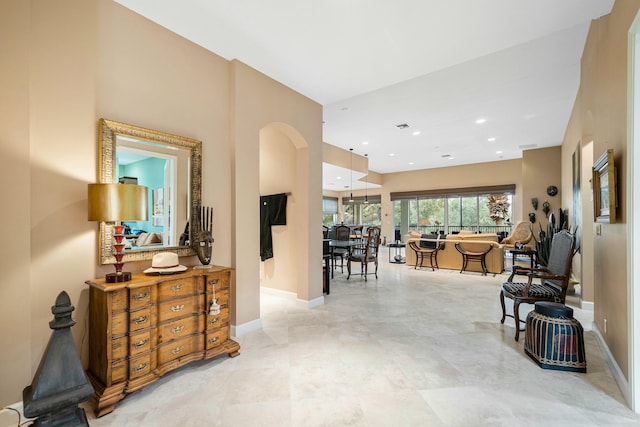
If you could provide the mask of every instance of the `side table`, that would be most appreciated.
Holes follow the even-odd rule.
[[[515,266],[515,263],[517,255],[521,255],[528,256],[530,259],[530,267],[533,269],[536,262],[537,255],[537,251],[532,249],[511,249],[510,252],[512,255],[512,266]]]
[[[397,264],[404,264],[407,258],[402,255],[402,250],[406,248],[406,244],[398,241],[399,242],[390,243],[387,245],[389,249],[389,262]],[[391,256],[392,248],[394,248],[394,255],[393,260]]]

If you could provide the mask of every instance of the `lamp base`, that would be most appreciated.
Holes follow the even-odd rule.
[[[122,272],[120,273],[110,273],[106,274],[105,279],[106,283],[117,283],[129,281],[132,279],[131,272]]]

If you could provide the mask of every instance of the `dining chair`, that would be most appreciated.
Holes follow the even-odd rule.
[[[506,316],[514,318],[516,327],[515,342],[519,340],[520,323],[526,323],[519,319],[519,307],[521,303],[533,304],[539,301],[549,301],[564,304],[569,281],[572,261],[575,245],[575,236],[566,230],[564,230],[555,234],[552,241],[548,267],[537,267],[531,268],[518,266],[514,266],[511,274],[507,281],[501,285],[500,300],[503,315],[500,322],[504,324]],[[505,305],[505,297],[513,300],[513,314],[506,314]],[[514,277],[519,275],[528,277],[527,282],[513,282]]]
[[[335,232],[335,240],[348,242],[350,239],[351,229],[347,226],[341,225],[336,227]],[[336,259],[339,257],[341,261],[341,272],[344,273],[344,261],[350,251],[346,248],[342,248],[336,247],[333,251],[333,256],[334,270],[336,266]]]
[[[368,235],[366,239],[366,244],[359,246],[351,246],[347,260],[348,280],[351,274],[351,262],[357,262],[361,264],[361,275],[364,275],[365,281],[367,281],[368,267],[368,263],[374,263],[375,267],[374,273],[377,280],[378,256],[381,230],[380,227],[370,227],[368,231]]]

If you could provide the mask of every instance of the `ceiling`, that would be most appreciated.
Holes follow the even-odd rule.
[[[174,0],[115,0],[121,4],[227,59],[237,59],[323,105],[324,112],[323,141],[368,157],[370,170],[385,173],[520,158],[524,149],[557,146],[561,144],[579,85],[580,61],[590,21],[610,12],[615,0],[448,0],[327,0],[323,1],[285,0],[258,1],[181,0],[178,7]],[[344,183],[335,176],[349,174],[348,170],[325,165],[323,188],[344,191]]]

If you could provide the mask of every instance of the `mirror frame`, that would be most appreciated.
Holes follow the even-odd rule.
[[[120,135],[128,137],[157,143],[162,145],[188,149],[190,153],[190,201],[189,224],[197,223],[198,210],[201,204],[201,183],[202,141],[114,121],[102,118],[99,122],[99,183],[117,183],[116,168],[116,136]],[[196,254],[190,246],[164,246],[160,248],[144,249],[132,251],[125,251],[123,262],[139,261],[152,259],[154,255],[160,252],[169,251],[175,252],[180,256],[191,256]],[[99,264],[114,264],[116,260],[113,254],[113,223],[100,222],[99,239]],[[189,231],[191,240],[192,227]]]

